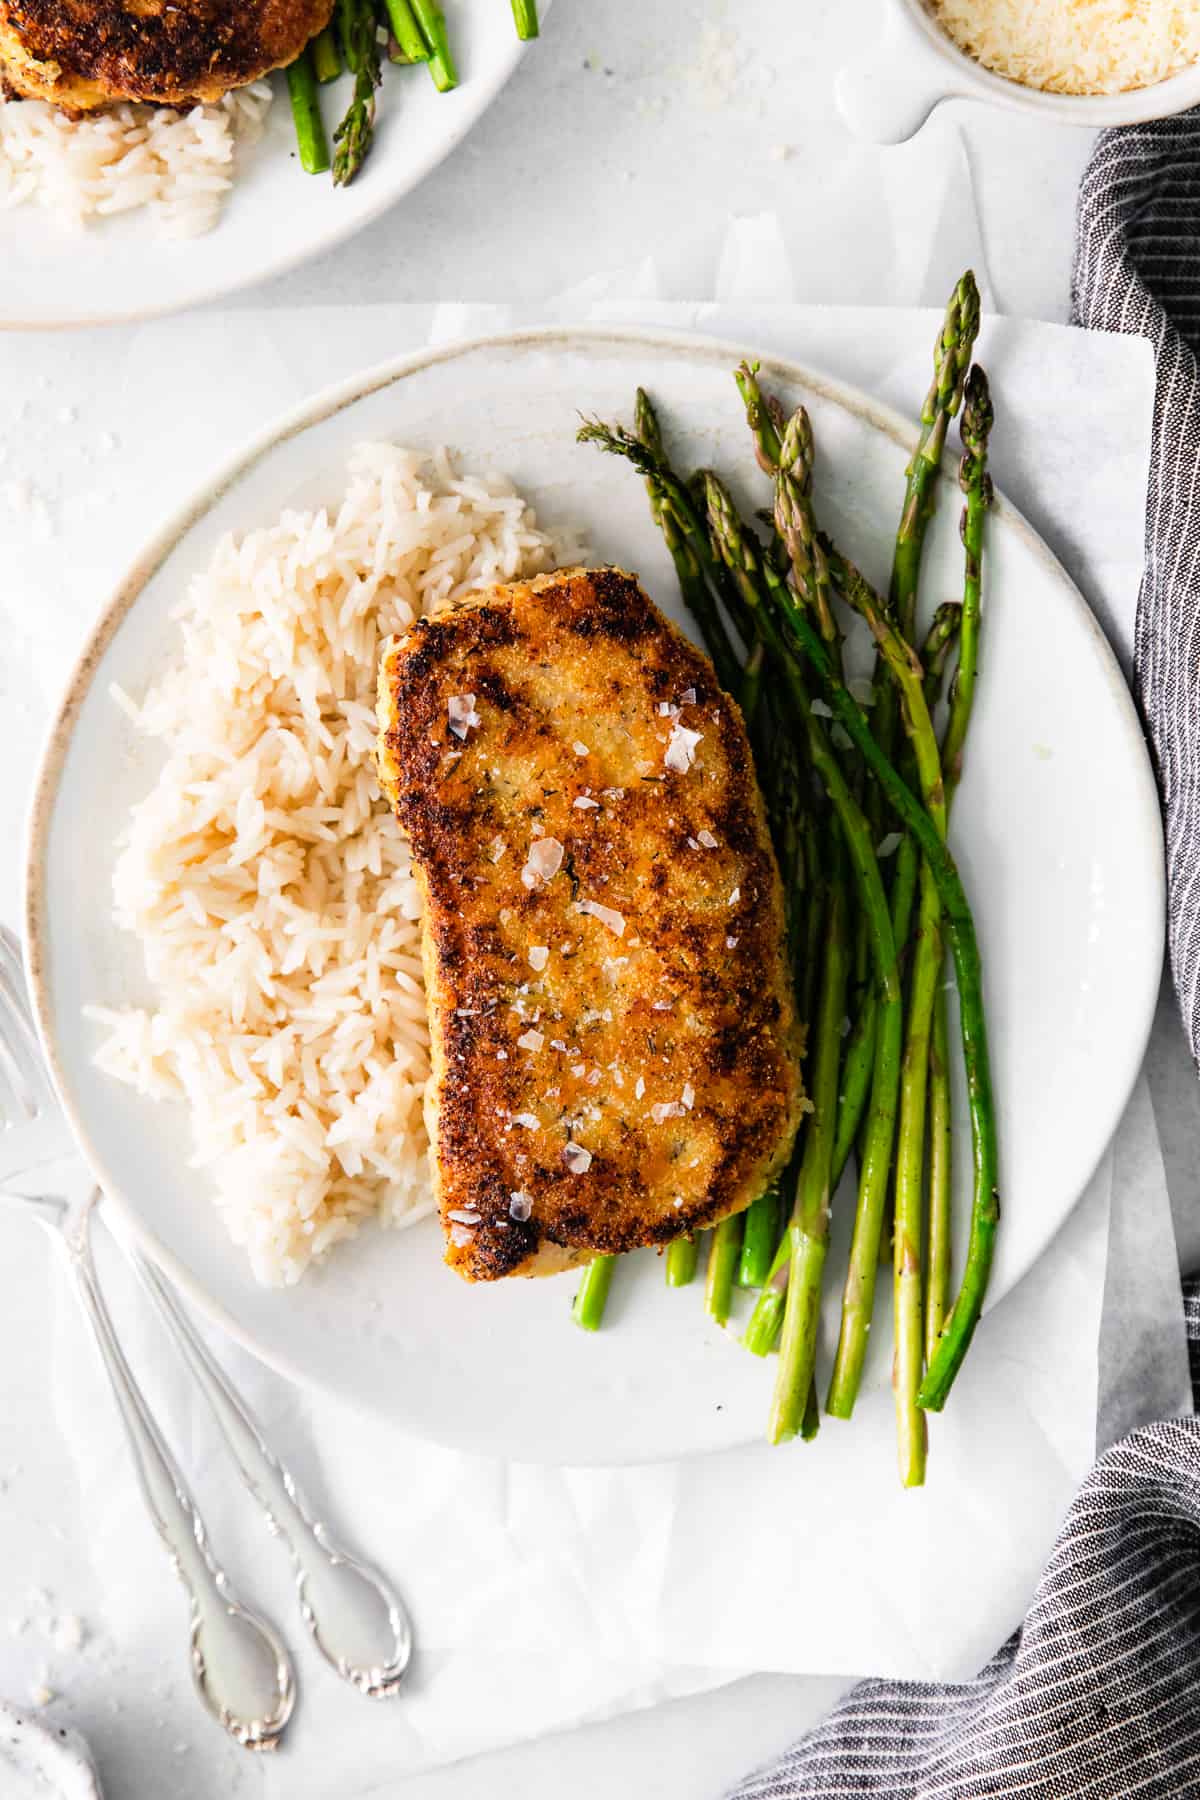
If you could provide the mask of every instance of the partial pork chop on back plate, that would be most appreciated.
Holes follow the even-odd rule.
[[[0,0],[0,94],[44,100],[76,114],[126,100],[178,106],[218,100],[225,94],[293,61],[310,39],[329,23],[333,0]]]
[[[800,1116],[799,1036],[785,957],[783,898],[743,722],[706,659],[654,607],[631,575],[575,569],[483,592],[387,644],[380,669],[380,778],[411,844],[425,896],[425,961],[432,1030],[431,1147],[450,1264],[469,1280],[542,1272],[605,1253],[666,1242],[748,1205],[786,1160]]]

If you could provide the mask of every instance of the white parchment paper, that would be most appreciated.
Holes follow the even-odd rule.
[[[931,1488],[905,1496],[894,1486],[887,1402],[845,1434],[828,1425],[812,1457],[751,1449],[685,1465],[617,1472],[543,1471],[472,1459],[369,1429],[342,1407],[301,1396],[226,1345],[220,1347],[303,1479],[347,1537],[393,1569],[413,1605],[422,1652],[403,1704],[369,1709],[306,1658],[304,1702],[282,1760],[249,1772],[230,1749],[226,1791],[285,1796],[300,1758],[310,1792],[382,1793],[390,1776],[758,1670],[969,1676],[1019,1620],[1062,1513],[1094,1454],[1102,1300],[1112,1363],[1154,1372],[1122,1400],[1122,1419],[1187,1403],[1179,1309],[1167,1309],[1175,1251],[1155,1113],[1139,1086],[1113,1148],[1051,1252],[985,1324],[950,1414],[936,1422]],[[239,311],[147,326],[129,334],[55,340],[52,362],[32,340],[0,342],[0,612],[9,638],[4,664],[9,779],[0,795],[0,826],[16,833],[24,782],[53,690],[98,603],[146,533],[228,449],[314,387],[431,338],[550,319],[620,318],[696,328],[802,358],[908,407],[923,389],[934,313],[765,304],[751,273],[767,271],[772,296],[784,285],[795,236],[770,220],[749,220],[726,236],[715,303],[678,306],[662,299],[653,265],[636,274],[637,298],[611,301],[600,284],[549,307]],[[1001,320],[985,342],[1006,424],[997,441],[996,478],[1061,553],[1119,645],[1128,649],[1137,589],[1153,372],[1145,346]],[[186,1700],[181,1609],[157,1542],[139,1510],[114,1419],[72,1309],[60,1319],[54,1387],[58,1420],[75,1453],[104,1607],[96,1625],[117,1684],[155,1660],[157,1704],[169,1709],[182,1738],[211,1729]],[[286,1572],[227,1474],[208,1425],[116,1270],[113,1295],[132,1359],[147,1374],[230,1569],[278,1620],[292,1622]],[[1136,1241],[1138,1266],[1158,1279],[1122,1284],[1129,1256],[1108,1257],[1112,1242]],[[15,917],[16,871],[7,868],[0,908]]]

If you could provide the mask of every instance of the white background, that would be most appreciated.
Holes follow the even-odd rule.
[[[254,305],[396,300],[535,299],[578,285],[596,272],[637,267],[671,243],[676,299],[712,291],[717,253],[729,215],[777,211],[793,235],[811,226],[811,257],[798,267],[795,299],[883,304],[897,298],[871,271],[896,266],[896,219],[921,196],[904,192],[911,154],[848,147],[832,105],[832,75],[878,22],[875,0],[648,0],[558,0],[545,37],[490,114],[452,160],[390,218],[358,241],[246,299]],[[779,1749],[832,1700],[839,1684],[762,1677],[701,1697],[401,1783],[381,1778],[376,1792],[455,1800],[513,1790],[533,1799],[609,1800],[612,1793],[712,1800],[742,1771]],[[43,1586],[55,1605],[83,1610],[90,1577],[79,1522],[89,1498],[77,1492],[73,1463],[46,1414],[52,1315],[50,1268],[26,1226],[5,1230],[23,1278],[6,1282],[0,1325],[0,1366],[8,1371],[0,1430],[0,1557],[5,1602],[16,1620],[28,1610],[25,1586]],[[1004,311],[1047,319],[1067,317],[1074,192],[1089,145],[1086,135],[963,104],[946,110],[966,152],[995,301]],[[28,1681],[34,1632],[6,1639],[0,1617],[0,1690]],[[105,1768],[113,1800],[152,1800],[135,1760],[117,1774]],[[177,1708],[190,1704],[164,1668],[159,1731],[170,1744]],[[181,1751],[179,1794],[208,1798],[202,1771]],[[78,1681],[104,1692],[103,1674],[84,1655]],[[255,1793],[253,1765],[247,1765],[236,1791]]]

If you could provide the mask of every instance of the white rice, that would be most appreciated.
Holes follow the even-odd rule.
[[[294,1283],[312,1260],[367,1219],[407,1223],[430,1209],[422,1104],[429,1066],[416,891],[407,848],[378,790],[373,763],[377,659],[384,638],[477,587],[556,566],[552,546],[522,498],[499,477],[458,478],[448,457],[365,443],[352,454],[347,491],[336,512],[286,512],[275,525],[223,543],[179,610],[181,653],[140,702],[113,695],[162,746],[166,760],[152,789],[133,810],[112,878],[117,922],[140,938],[153,1003],[145,1009],[88,1009],[106,1028],[98,1064],[147,1095],[187,1101],[197,1165],[206,1169],[224,1225],[264,1284]]]
[[[995,73],[1033,88],[1076,95],[1110,95],[1155,85],[1200,61],[1200,7],[1195,0],[924,0],[934,17],[965,51]]]
[[[233,181],[238,151],[261,136],[273,92],[268,82],[258,82],[229,94],[217,105],[197,106],[184,113],[171,108],[126,104],[73,121],[45,102],[0,100],[0,208],[32,204],[50,211],[67,227],[140,208],[148,208],[160,236],[190,238],[211,230]]]

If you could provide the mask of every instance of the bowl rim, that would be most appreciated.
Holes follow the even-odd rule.
[[[1071,94],[1035,88],[991,70],[967,52],[936,18],[926,0],[898,0],[898,5],[929,51],[958,72],[960,80],[979,95],[1012,107],[1099,126],[1139,123],[1185,111],[1200,103],[1200,60],[1159,82],[1113,94]]]

